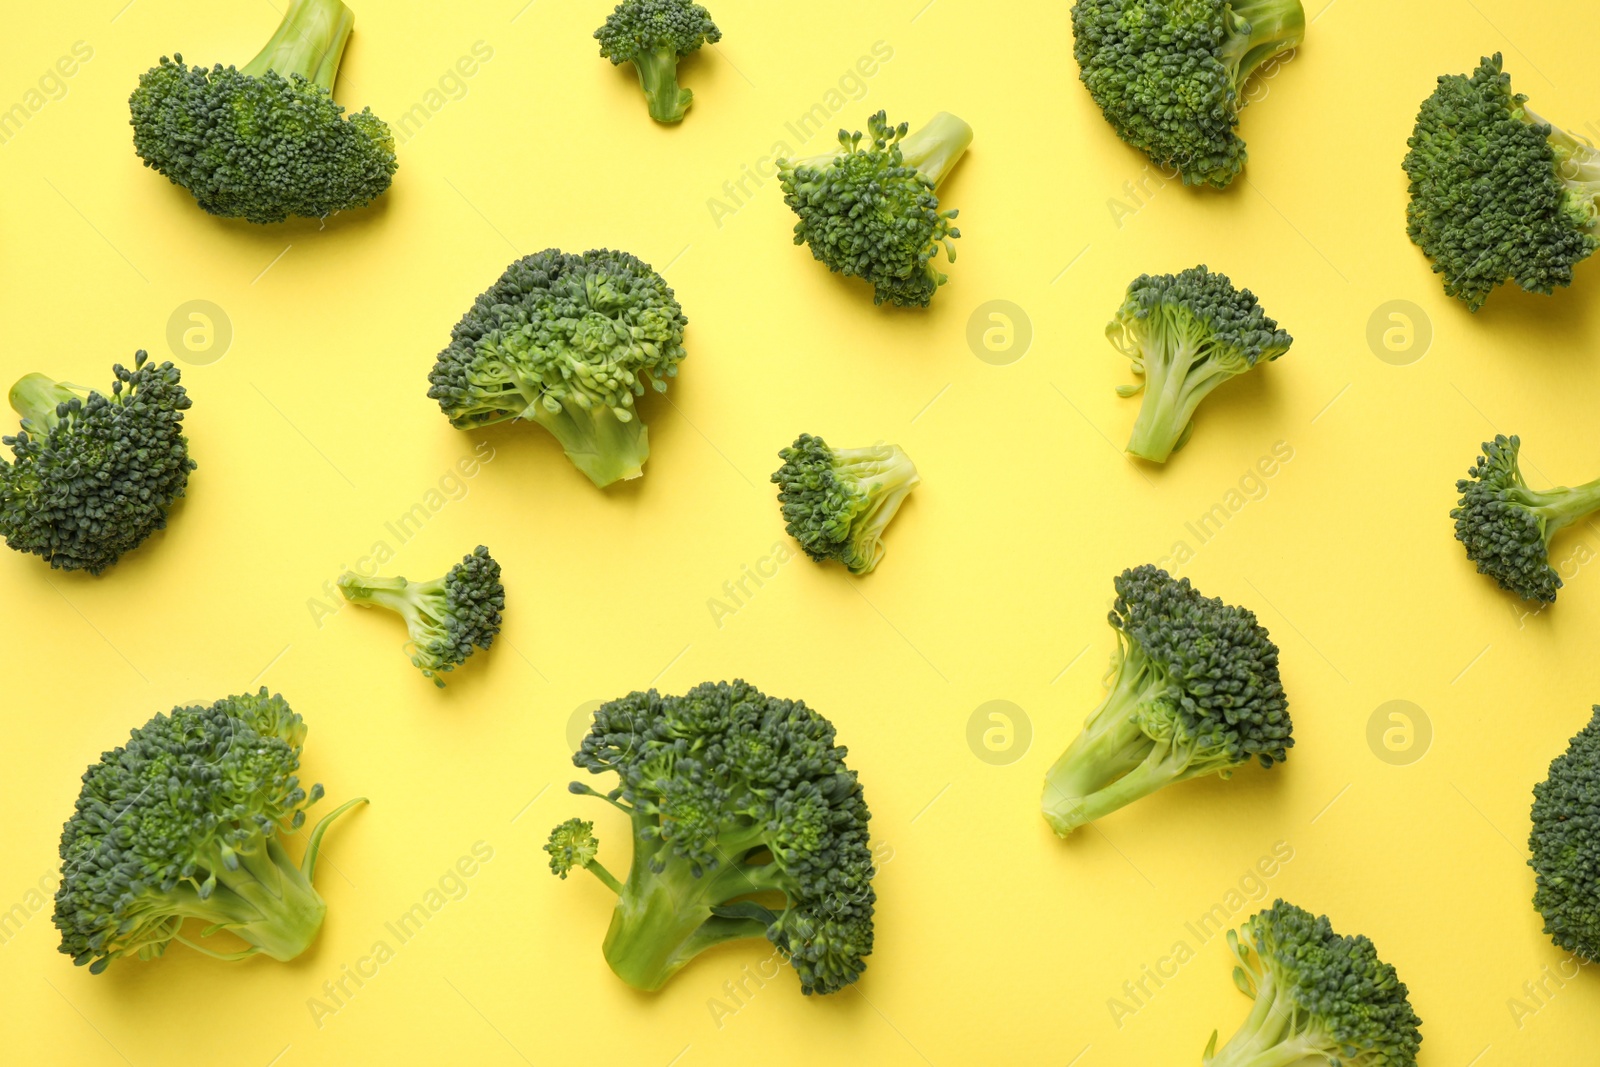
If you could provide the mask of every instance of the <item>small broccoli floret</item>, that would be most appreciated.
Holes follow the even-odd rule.
[[[114,959],[135,955],[146,960],[160,956],[174,939],[222,960],[261,954],[286,962],[307,949],[319,930],[327,907],[312,882],[323,835],[334,819],[366,799],[356,799],[325,815],[312,832],[298,867],[288,857],[278,834],[302,828],[307,810],[324,795],[321,784],[303,790],[296,774],[307,729],[280,696],[261,691],[157,715],[85,772],[76,808],[61,834],[62,883],[55,897],[54,921],[61,934],[60,951],[99,974]],[[190,918],[205,922],[202,938],[224,929],[250,946],[237,953],[219,953],[186,938],[181,929]]]
[[[1215,1031],[1202,1059],[1206,1067],[1279,1067],[1325,1063],[1329,1067],[1415,1067],[1421,1037],[1420,1020],[1410,1006],[1407,989],[1392,966],[1379,959],[1372,941],[1363,936],[1342,936],[1334,932],[1327,916],[1317,917],[1280,899],[1227,934],[1235,961],[1234,984],[1255,1001],[1250,1016],[1238,1032],[1219,1050]]]
[[[1119,138],[1145,152],[1163,171],[1176,171],[1186,185],[1228,186],[1246,165],[1246,145],[1237,134],[1240,110],[1248,103],[1242,90],[1249,76],[1270,58],[1300,45],[1307,25],[1300,0],[1076,0],[1072,13],[1079,76]]]
[[[1186,579],[1177,580],[1151,564],[1124,571],[1114,582],[1117,598],[1108,619],[1118,636],[1105,698],[1087,719],[1084,729],[1047,773],[1042,804],[1045,819],[1060,837],[1177,781],[1213,774],[1226,778],[1253,758],[1268,768],[1284,761],[1294,743],[1290,716],[1278,670],[1279,650],[1251,611],[1200,595]]]
[[[802,433],[791,446],[779,451],[784,464],[770,478],[779,488],[778,496],[789,534],[797,540],[808,556],[819,563],[835,558],[856,574],[867,574],[877,566],[885,552],[882,536],[904,499],[921,481],[913,462],[898,446],[879,444],[868,448],[833,450],[819,437]]]
[[[402,577],[365,577],[348,571],[337,581],[342,594],[349,602],[366,607],[382,607],[402,615],[409,633],[408,651],[413,664],[440,689],[446,685],[441,675],[466,662],[476,647],[488,651],[501,627],[501,613],[505,605],[500,566],[481,544],[443,577],[431,581],[411,582]]]
[[[547,845],[552,872],[564,878],[573,867],[585,867],[618,896],[602,951],[612,970],[631,987],[656,991],[698,954],[725,941],[766,937],[795,967],[804,993],[832,993],[856,981],[873,946],[874,876],[865,798],[830,722],[802,703],[768,697],[742,681],[702,684],[681,697],[639,691],[600,707],[573,763],[595,774],[616,773],[620,784],[605,795],[574,781],[572,793],[602,797],[631,818],[634,853],[626,881],[619,881],[597,861],[591,823],[572,819],[555,828]]]
[[[1571,741],[1566,752],[1551,762],[1547,778],[1534,787],[1529,864],[1537,874],[1534,904],[1545,920],[1544,930],[1558,947],[1592,961],[1600,960],[1600,837],[1595,832],[1600,823],[1600,705],[1589,723]]]
[[[600,55],[618,66],[627,61],[634,65],[647,100],[650,116],[660,123],[680,123],[692,103],[693,92],[678,85],[678,62],[707,43],[719,43],[722,35],[705,7],[687,0],[623,0],[593,36],[600,42]]]
[[[1444,278],[1445,292],[1476,312],[1495,288],[1512,281],[1526,291],[1547,295],[1572,283],[1573,268],[1600,248],[1595,228],[1600,217],[1600,154],[1585,140],[1551,126],[1526,107],[1527,96],[1513,92],[1499,54],[1484,58],[1474,74],[1440,76],[1436,91],[1422,104],[1403,167],[1410,178],[1408,233]]]
[[[892,128],[882,110],[868,120],[868,146],[862,147],[863,133],[839,132],[840,151],[806,160],[780,160],[777,167],[786,202],[799,218],[793,242],[808,245],[815,259],[837,273],[866,280],[875,286],[874,303],[925,308],[948,277],[935,266],[940,250],[954,263],[957,210],[941,211],[936,190],[973,141],[972,127],[952,114],[940,113],[914,135],[905,123]]]
[[[279,223],[291,215],[318,218],[364,206],[386,192],[397,166],[391,130],[368,109],[347,117],[331,95],[355,16],[340,0],[292,0],[278,30],[258,56],[243,68],[186,66],[180,53],[144,73],[129,102],[136,150],[146,165],[188,190],[207,213],[262,223]]]
[[[10,403],[22,420],[18,434],[0,439],[13,452],[13,463],[0,462],[0,530],[10,548],[42,557],[54,568],[101,573],[166,525],[169,508],[185,494],[189,473],[195,469],[181,425],[190,400],[172,363],[153,364],[141,349],[131,371],[118,363],[110,395],[53,380],[37,373],[24,376],[10,390]]]
[[[624,252],[600,250],[574,255],[551,249],[516,260],[455,326],[450,344],[438,357],[430,375],[430,395],[457,427],[468,429],[521,418],[542,425],[559,440],[570,460],[599,487],[640,476],[649,453],[648,432],[633,405],[648,383],[662,394],[686,353],[682,344],[687,321],[670,287],[648,264]]]
[[[1237,290],[1226,275],[1210,271],[1203,264],[1175,275],[1141,276],[1129,285],[1124,303],[1106,330],[1110,343],[1132,361],[1134,374],[1143,380],[1116,390],[1124,397],[1145,393],[1126,451],[1149,461],[1161,463],[1186,443],[1193,431],[1193,418],[1198,405],[1219,385],[1261,363],[1276,360],[1290,349],[1294,339],[1263,311],[1250,289]]]
[[[1459,504],[1449,515],[1455,520],[1455,535],[1480,573],[1493,577],[1501,587],[1527,600],[1554,603],[1563,580],[1549,562],[1550,543],[1558,532],[1600,511],[1600,479],[1573,488],[1559,487],[1537,492],[1527,487],[1519,468],[1520,437],[1499,435],[1482,445],[1482,452],[1465,479],[1458,480]]]

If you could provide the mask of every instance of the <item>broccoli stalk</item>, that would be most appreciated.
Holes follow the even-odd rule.
[[[681,57],[674,45],[659,42],[655,47],[634,52],[631,59],[646,97],[648,113],[655,121],[667,124],[681,122],[693,101],[693,91],[680,86],[678,80],[678,67]]]
[[[440,688],[446,686],[441,674],[453,670],[471,656],[476,647],[488,651],[500,629],[505,602],[500,567],[484,546],[479,546],[441,578],[413,583],[402,577],[369,577],[347,571],[336,583],[345,599],[359,606],[385,608],[402,616],[408,628],[410,661]]]
[[[1300,0],[1229,0],[1224,20],[1226,35],[1218,51],[1219,58],[1231,73],[1235,95],[1241,108],[1247,103],[1243,95],[1244,83],[1260,66],[1273,57],[1296,47],[1303,41],[1306,27],[1305,11]]]
[[[34,432],[46,434],[62,421],[58,409],[74,400],[87,400],[91,390],[55,380],[41,373],[33,372],[16,381],[9,394],[9,402],[26,429],[31,428]]]
[[[286,80],[298,76],[330,93],[335,83],[345,48],[354,26],[354,13],[340,0],[292,0],[275,34],[258,55],[239,71],[243,74],[259,78],[271,70]]]

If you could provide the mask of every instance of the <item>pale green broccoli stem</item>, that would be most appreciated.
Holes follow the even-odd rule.
[[[678,80],[678,66],[680,58],[673,47],[660,47],[652,50],[642,50],[633,57],[632,61],[647,99],[649,114],[656,121],[669,124],[683,121],[694,95],[690,89],[680,87]]]
[[[883,534],[905,499],[921,480],[914,464],[906,454],[895,447],[881,445],[862,449],[843,449],[834,451],[835,466],[842,478],[853,483],[867,497],[869,508],[852,523],[850,539],[851,558],[846,561],[849,570],[857,574],[871,571],[880,563],[886,551],[883,541]]]
[[[1206,1067],[1293,1067],[1327,1049],[1294,1032],[1298,1023],[1297,1012],[1291,1002],[1280,1002],[1276,992],[1276,984],[1269,972],[1258,975],[1251,971],[1248,978],[1255,982],[1254,1001],[1250,1015],[1233,1037],[1218,1051],[1208,1050],[1203,1062]],[[1244,990],[1246,980],[1242,966],[1235,971],[1235,981]]]
[[[521,416],[542,426],[557,438],[572,463],[600,488],[618,481],[642,477],[644,463],[649,458],[648,428],[631,410],[618,411],[600,402],[585,408],[570,398],[558,404],[558,410],[553,411],[545,400],[534,402]]]
[[[1575,487],[1559,487],[1542,491],[1531,490],[1524,487],[1512,490],[1507,494],[1524,505],[1541,520],[1547,545],[1559,530],[1577,523],[1600,511],[1600,479]]]
[[[972,127],[960,118],[946,112],[940,112],[922,128],[902,139],[899,144],[904,162],[914,167],[937,189],[971,145],[975,134]]]
[[[82,400],[87,398],[90,390],[62,382],[57,382],[40,373],[30,373],[17,381],[10,391],[9,398],[10,405],[24,423],[28,423],[35,432],[48,433],[58,422],[57,407],[75,398]]]
[[[271,70],[288,80],[297,75],[331,93],[354,22],[353,12],[340,0],[291,0],[288,10],[274,35],[258,55],[240,71],[244,74],[259,77]]]
[[[429,599],[424,588],[428,583],[412,583],[402,577],[367,577],[348,572],[340,577],[337,584],[347,600],[364,607],[382,607],[402,615],[409,627],[426,619],[428,624],[437,626],[438,622],[427,610]]]
[[[1234,84],[1241,89],[1251,74],[1270,58],[1298,46],[1304,40],[1306,25],[1304,10],[1300,0],[1232,0],[1231,9],[1230,37],[1222,45],[1220,59],[1235,69]]]
[[[1239,368],[1216,358],[1203,342],[1181,329],[1163,329],[1153,312],[1146,325],[1150,335],[1142,346],[1143,373],[1149,390],[1142,403],[1127,448],[1131,454],[1155,462],[1164,462],[1186,442],[1191,431],[1193,416],[1201,401],[1221,383],[1239,372]]]
[[[1522,120],[1532,125],[1542,125],[1549,128],[1548,140],[1554,153],[1558,172],[1570,196],[1580,201],[1579,208],[1591,227],[1600,221],[1600,209],[1594,202],[1600,198],[1600,152],[1586,140],[1576,136],[1538,116],[1524,105],[1522,109]]]

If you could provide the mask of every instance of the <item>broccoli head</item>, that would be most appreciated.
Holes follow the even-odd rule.
[[[1112,345],[1130,359],[1139,382],[1116,390],[1124,397],[1145,393],[1127,448],[1128,453],[1161,464],[1186,443],[1193,431],[1193,417],[1200,402],[1222,383],[1265,362],[1276,360],[1290,349],[1294,339],[1264,313],[1252,291],[1236,289],[1229,278],[1202,265],[1174,275],[1141,276],[1129,285],[1124,302],[1105,332]]]
[[[1379,959],[1372,941],[1363,936],[1343,936],[1334,932],[1327,916],[1318,917],[1281,899],[1228,932],[1228,943],[1236,961],[1234,984],[1255,1001],[1245,1025],[1219,1050],[1215,1031],[1202,1059],[1206,1067],[1278,1067],[1290,1064],[1326,1064],[1330,1067],[1414,1067],[1421,1042],[1420,1020],[1410,1006],[1407,987],[1398,978],[1394,967]]]
[[[440,689],[446,685],[441,675],[464,663],[478,647],[487,651],[501,628],[501,613],[505,605],[500,566],[481,544],[443,577],[431,581],[411,582],[402,577],[367,577],[347,571],[337,582],[342,595],[350,602],[365,607],[383,607],[400,614],[405,621],[409,633],[408,650],[412,663]]]
[[[1109,620],[1119,639],[1108,677],[1108,692],[1080,733],[1047,773],[1041,806],[1046,820],[1060,837],[1175,782],[1212,774],[1229,778],[1237,767],[1254,759],[1267,768],[1284,761],[1294,742],[1286,698],[1280,681],[1278,649],[1251,611],[1200,595],[1186,579],[1177,580],[1151,564],[1124,571],[1114,582],[1117,595]]]
[[[1178,173],[1185,185],[1228,186],[1246,165],[1246,145],[1237,133],[1240,111],[1248,102],[1242,91],[1249,76],[1270,58],[1297,47],[1304,38],[1306,20],[1300,0],[1077,0],[1072,11],[1076,56],[1082,81],[1118,136],[1147,155],[1162,170]]]
[[[281,222],[291,215],[318,218],[367,205],[386,191],[397,167],[391,130],[368,109],[347,117],[331,95],[355,16],[340,0],[292,0],[278,30],[258,56],[243,68],[186,66],[180,53],[144,73],[130,100],[135,149],[146,165],[187,190],[207,213],[265,224]]]
[[[458,428],[468,429],[520,418],[542,425],[558,439],[570,460],[599,487],[640,476],[649,453],[648,433],[635,408],[635,397],[644,394],[646,381],[661,394],[686,354],[682,343],[687,321],[670,287],[648,264],[624,252],[600,250],[574,255],[551,249],[517,260],[453,328],[451,344],[440,353],[430,374],[430,395]]]
[[[1566,752],[1551,762],[1547,778],[1534,787],[1529,865],[1536,871],[1535,906],[1545,920],[1544,930],[1558,947],[1592,961],[1600,959],[1600,838],[1596,838],[1595,827],[1600,824],[1600,705],[1589,722],[1571,741]]]
[[[1560,487],[1536,492],[1527,487],[1519,468],[1520,437],[1499,435],[1482,445],[1482,452],[1465,479],[1458,480],[1459,504],[1449,515],[1455,520],[1455,535],[1480,573],[1493,577],[1501,587],[1527,600],[1554,603],[1563,580],[1549,562],[1550,543],[1558,532],[1600,511],[1600,479],[1574,488]]]
[[[305,951],[319,930],[327,907],[311,882],[323,837],[331,821],[365,799],[356,799],[325,815],[310,834],[300,865],[293,864],[278,837],[301,829],[308,809],[324,795],[320,783],[307,792],[296,777],[307,727],[282,698],[262,688],[257,694],[228,697],[209,706],[178,707],[132,731],[126,745],[106,753],[86,771],[76,807],[61,835],[62,884],[55,898],[54,921],[61,934],[60,951],[99,974],[113,959],[135,955],[144,960],[160,956],[173,939],[217,958],[236,959],[260,953],[285,962]],[[250,946],[241,952],[220,953],[186,938],[181,930],[190,918],[206,923],[202,938],[224,929]]]
[[[153,364],[141,349],[131,371],[118,363],[110,395],[53,380],[37,372],[23,377],[10,390],[10,403],[22,419],[18,434],[0,438],[13,451],[13,463],[0,462],[0,530],[10,548],[40,556],[56,569],[85,570],[97,576],[166,525],[169,508],[185,493],[189,473],[195,469],[181,425],[190,400],[172,363]]]
[[[833,450],[821,438],[804,433],[779,453],[784,463],[770,478],[779,488],[778,496],[789,533],[812,559],[821,562],[836,558],[855,574],[866,574],[876,567],[886,551],[881,537],[907,495],[921,482],[913,462],[898,446],[879,444],[868,448]]]
[[[586,868],[618,896],[602,951],[615,974],[632,987],[656,991],[700,952],[727,941],[766,937],[795,967],[804,993],[832,993],[856,981],[872,948],[875,895],[867,809],[856,774],[845,765],[847,749],[836,744],[833,724],[801,702],[770,698],[742,681],[702,684],[681,697],[637,692],[601,706],[573,762],[595,774],[616,773],[619,784],[605,795],[574,781],[571,792],[602,797],[630,817],[633,859],[625,882],[617,879],[599,861],[592,823],[572,819],[555,828],[547,845],[552,872],[564,878],[573,867]]]
[[[1542,120],[1526,107],[1527,96],[1513,92],[1500,54],[1484,58],[1474,74],[1440,76],[1436,91],[1422,104],[1403,166],[1410,179],[1408,233],[1444,278],[1445,292],[1476,312],[1495,288],[1512,281],[1526,291],[1547,295],[1572,283],[1573,268],[1600,248],[1595,228],[1600,219],[1600,154],[1587,142]]]
[[[948,277],[935,266],[941,249],[954,262],[957,210],[941,211],[936,190],[971,144],[974,132],[965,121],[943,112],[913,135],[905,123],[892,128],[882,110],[868,120],[867,148],[862,146],[863,134],[839,131],[839,151],[806,160],[780,160],[777,167],[786,202],[800,219],[794,230],[794,243],[808,245],[815,259],[847,277],[859,277],[874,285],[874,303],[925,308]]]
[[[633,63],[648,103],[649,115],[660,123],[677,123],[683,120],[693,100],[693,91],[678,86],[678,62],[707,43],[717,44],[722,35],[705,7],[689,0],[623,0],[593,36],[600,42],[600,54],[615,66],[627,62]]]

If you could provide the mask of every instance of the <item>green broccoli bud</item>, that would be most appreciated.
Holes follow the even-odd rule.
[[[1596,706],[1590,722],[1572,739],[1566,752],[1552,761],[1546,779],[1534,787],[1529,865],[1537,872],[1534,905],[1544,918],[1544,931],[1558,947],[1591,961],[1600,960],[1600,842],[1593,830],[1600,822],[1600,706]]]
[[[681,697],[637,692],[601,706],[573,762],[595,774],[616,773],[620,785],[605,795],[574,781],[572,793],[600,797],[629,816],[633,830],[633,857],[626,881],[618,881],[597,860],[591,823],[572,819],[555,828],[547,845],[553,873],[564,878],[573,867],[585,867],[618,897],[602,950],[613,971],[630,986],[649,992],[660,988],[699,953],[728,941],[765,937],[795,966],[804,993],[832,993],[856,981],[873,946],[874,874],[866,804],[830,722],[804,704],[769,697],[743,682],[702,684]]]
[[[719,43],[722,35],[705,7],[689,0],[623,0],[593,36],[600,42],[600,55],[618,66],[627,61],[634,66],[647,100],[650,117],[661,123],[681,123],[692,101],[693,91],[678,86],[678,62],[708,43]]]
[[[281,222],[291,215],[318,218],[367,205],[387,191],[397,166],[391,129],[368,109],[347,117],[331,94],[355,16],[340,0],[291,0],[278,31],[246,67],[187,67],[180,53],[144,73],[129,102],[136,150],[146,165],[191,193],[206,212],[262,224]]]
[[[948,277],[935,266],[940,250],[954,263],[957,210],[941,211],[936,191],[973,141],[972,127],[952,114],[940,113],[914,135],[904,123],[892,128],[882,110],[868,120],[868,147],[862,147],[863,133],[839,132],[839,151],[807,160],[780,160],[777,165],[786,202],[799,218],[793,242],[808,245],[815,259],[837,273],[866,280],[875,286],[874,303],[925,308]]]
[[[467,429],[518,419],[536,422],[557,437],[571,462],[598,486],[639,477],[649,455],[648,432],[633,405],[648,383],[661,394],[686,354],[682,344],[687,320],[666,281],[644,262],[626,253],[598,249],[577,256],[551,249],[516,260],[455,326],[450,345],[436,358],[428,392],[456,427]]]
[[[1546,123],[1526,107],[1527,96],[1513,92],[1499,54],[1484,58],[1474,74],[1441,76],[1435,91],[1421,106],[1403,166],[1411,181],[1407,233],[1444,277],[1444,290],[1476,312],[1494,289],[1510,281],[1527,291],[1547,295],[1572,283],[1573,268],[1600,248],[1595,228],[1600,217],[1600,154],[1586,141]]]
[[[18,434],[0,439],[13,452],[13,463],[0,462],[0,531],[11,549],[40,556],[56,569],[85,570],[97,576],[166,525],[170,508],[185,494],[189,473],[195,469],[181,425],[191,402],[172,363],[153,364],[141,349],[131,371],[119,364],[112,367],[115,378],[110,395],[32,373],[21,378],[10,391],[10,403],[22,420]]]
[[[1285,354],[1294,340],[1264,313],[1251,290],[1237,290],[1225,274],[1211,272],[1202,264],[1176,275],[1142,276],[1130,284],[1124,302],[1106,331],[1110,343],[1131,360],[1139,382],[1116,390],[1124,397],[1145,393],[1127,449],[1130,454],[1162,464],[1187,442],[1193,431],[1193,416],[1201,401],[1224,382]]]
[[[1243,90],[1248,77],[1270,58],[1297,47],[1305,37],[1306,21],[1300,0],[1076,0],[1072,16],[1080,78],[1118,136],[1147,155],[1161,170],[1178,173],[1186,185],[1228,186],[1245,166],[1248,151],[1237,133],[1240,110],[1248,103]]]
[[[1089,716],[1082,731],[1047,773],[1041,806],[1046,820],[1060,837],[1176,782],[1213,774],[1226,778],[1253,758],[1268,768],[1284,760],[1295,739],[1278,668],[1279,650],[1251,611],[1200,595],[1186,579],[1177,580],[1153,565],[1125,570],[1114,582],[1117,598],[1108,619],[1118,638],[1105,698]]]
[[[55,897],[54,921],[61,934],[60,950],[95,974],[125,955],[147,960],[160,956],[174,939],[217,959],[239,959],[260,953],[284,962],[299,956],[316,937],[327,907],[312,883],[324,834],[332,821],[366,799],[356,798],[323,817],[312,832],[299,866],[291,861],[278,836],[304,826],[306,810],[323,796],[323,786],[302,789],[297,774],[306,728],[280,695],[260,693],[226,698],[206,707],[189,705],[156,716],[85,772],[75,810],[61,834],[62,883]],[[226,930],[249,946],[241,952],[221,953],[188,939],[181,931],[191,918],[206,923],[202,938]]]
[[[1281,899],[1228,933],[1228,943],[1236,962],[1234,984],[1255,1002],[1245,1025],[1219,1050],[1215,1031],[1202,1059],[1206,1067],[1276,1067],[1314,1063],[1340,1067],[1415,1067],[1422,1023],[1410,1006],[1407,989],[1392,966],[1380,960],[1369,938],[1337,935],[1326,916],[1317,917]]]
[[[921,481],[913,462],[898,446],[879,444],[868,448],[833,450],[819,437],[802,433],[791,446],[779,451],[784,464],[770,478],[779,488],[778,496],[789,533],[815,562],[837,559],[856,575],[873,571],[885,554],[882,535],[904,500]]]
[[[481,544],[443,577],[431,581],[411,582],[402,577],[366,577],[348,571],[337,582],[340,591],[349,602],[365,607],[382,607],[402,615],[409,633],[408,652],[412,663],[440,689],[446,685],[441,675],[466,662],[476,647],[488,651],[501,627],[501,613],[505,605],[500,566]]]

